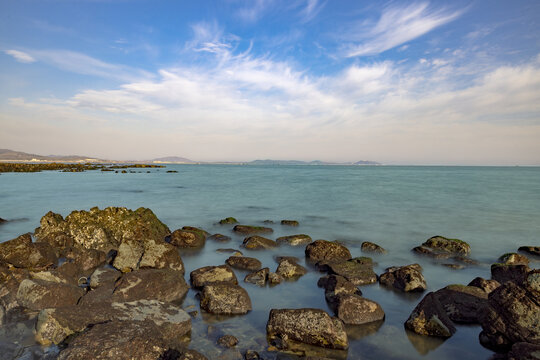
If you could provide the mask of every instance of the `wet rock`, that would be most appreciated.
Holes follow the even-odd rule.
[[[412,251],[418,255],[427,256],[431,257],[435,259],[448,259],[454,256],[450,253],[446,252],[439,252],[424,246],[418,246],[412,249]]]
[[[256,351],[252,350],[247,350],[244,355],[244,360],[257,360],[261,359],[259,354]]]
[[[205,237],[206,238],[211,235],[210,234],[210,233],[200,228],[191,226],[184,226],[183,225],[182,230],[191,231],[199,233]]]
[[[390,287],[406,292],[410,292],[415,291],[420,292],[427,289],[426,281],[422,274],[422,267],[418,264],[413,264],[400,267],[391,267],[386,269],[385,273],[381,274],[379,278],[379,282],[384,285]]]
[[[519,247],[518,251],[526,252],[526,253],[537,256],[540,256],[540,246],[521,246],[523,247]]]
[[[496,263],[491,265],[491,278],[497,281],[502,284],[508,281],[512,281],[518,283],[522,283],[526,277],[529,270],[529,267],[526,265],[508,265]]]
[[[228,224],[236,224],[239,222],[233,217],[228,217],[219,221],[219,224],[223,225]]]
[[[499,257],[498,262],[503,264],[506,265],[527,265],[529,264],[529,260],[526,256],[516,253],[507,253]]]
[[[106,254],[102,251],[94,249],[72,248],[65,255],[66,259],[72,261],[79,270],[79,273],[83,275],[89,275],[96,268],[104,264],[106,260]]]
[[[384,311],[378,303],[355,294],[347,294],[344,293],[334,296],[332,306],[336,316],[346,324],[357,325],[383,320],[385,316]]]
[[[228,248],[220,248],[215,250],[217,251],[215,252],[222,253],[232,253],[233,256],[242,256],[243,254],[242,252],[236,249]]]
[[[271,309],[266,329],[269,341],[282,349],[286,349],[290,346],[289,342],[290,340],[322,347],[336,349],[348,349],[348,340],[343,324],[339,319],[330,317],[325,311],[318,309],[313,309],[305,308],[303,309]]]
[[[113,284],[121,277],[122,273],[112,268],[107,267],[103,267],[95,270],[90,277],[90,281],[89,284],[91,289],[95,289],[106,284]]]
[[[332,242],[324,240],[316,240],[306,246],[305,253],[307,259],[311,261],[315,262],[323,260],[348,260],[352,258],[349,250],[344,246],[336,242]]]
[[[112,301],[117,302],[123,302],[139,300],[157,300],[165,302],[180,301],[185,295],[189,288],[184,279],[182,273],[168,269],[144,269],[125,274],[117,283],[112,297]]]
[[[405,323],[405,327],[414,332],[421,335],[425,335],[449,338],[457,331],[446,312],[435,293],[429,292],[414,309]]]
[[[169,269],[184,273],[185,271],[182,259],[176,247],[163,241],[157,242],[153,240],[148,240],[145,244],[144,252],[137,267],[142,269],[146,268],[165,269]]]
[[[480,277],[477,277],[471,281],[468,285],[469,286],[473,286],[477,287],[481,289],[488,294],[492,292],[494,290],[501,285],[498,281],[494,280],[487,280]]]
[[[239,256],[230,256],[226,261],[227,265],[237,269],[253,271],[261,269],[262,265],[260,261],[256,259],[251,257]]]
[[[342,294],[353,294],[361,296],[362,294],[361,290],[357,288],[357,286],[343,277],[338,275],[327,275],[319,278],[317,285],[325,289],[325,294],[328,301],[332,297]]]
[[[213,285],[208,285],[204,286],[200,295],[200,307],[207,312],[214,314],[222,314],[227,315],[244,314],[252,310],[251,301],[247,292],[241,287],[237,285],[223,284],[217,284]]]
[[[185,311],[173,305],[154,300],[142,300],[133,302],[102,304],[94,304],[87,306],[74,305],[53,309],[44,309],[39,314],[36,326],[36,340],[43,345],[58,344],[71,335],[81,332],[91,325],[108,321],[150,321],[154,323],[163,335],[173,338],[178,338],[188,333],[191,329],[191,319]]]
[[[295,220],[281,220],[281,225],[290,226],[299,226],[299,222]]]
[[[277,255],[279,256],[274,256],[274,260],[279,264],[282,260],[289,260],[287,261],[298,263],[300,260],[300,258],[292,256],[285,256]]]
[[[514,343],[525,342],[536,344],[540,344],[540,300],[540,270],[534,270],[528,273],[521,286],[514,282],[508,281],[490,293],[488,297],[488,305],[480,320],[481,325],[483,330],[480,335],[480,342],[485,346],[496,351],[507,352]]]
[[[460,264],[449,263],[445,263],[441,265],[444,266],[450,269],[455,270],[461,270],[465,268],[465,266]]]
[[[295,234],[297,235],[292,235],[280,237],[276,239],[277,243],[281,244],[282,243],[286,243],[292,246],[296,246],[301,245],[308,244],[312,242],[312,238],[308,235],[304,234]]]
[[[248,237],[246,237],[243,241],[243,246],[248,249],[253,250],[262,249],[266,249],[275,248],[278,244],[274,241],[270,239],[256,235]]]
[[[24,307],[33,310],[41,310],[45,308],[50,308],[59,307],[77,304],[78,300],[84,295],[84,291],[82,288],[72,285],[63,283],[51,282],[40,280],[34,280],[26,279],[21,282],[17,291],[17,299],[19,304]]]
[[[216,233],[218,234],[214,234],[208,237],[209,240],[220,242],[227,242],[231,240],[232,239],[228,236],[222,234]]]
[[[469,255],[471,250],[470,245],[463,241],[458,239],[451,239],[441,236],[433,236],[421,245],[423,246],[437,251],[455,254]]]
[[[196,350],[188,349],[183,350],[179,351],[170,349],[169,351],[175,351],[177,354],[177,356],[167,358],[166,356],[162,356],[159,360],[208,360],[207,357],[206,357],[197,351]]]
[[[0,217],[0,224],[6,223],[7,221],[7,220]]]
[[[253,272],[247,275],[244,279],[245,282],[251,283],[255,284],[259,286],[265,286],[268,279],[269,269],[270,268],[263,268],[263,269]]]
[[[134,211],[121,207],[109,207],[102,210],[95,207],[87,211],[74,211],[64,219],[61,215],[49,212],[40,220],[40,227],[35,230],[35,237],[41,241],[54,241],[61,234],[71,237],[75,245],[88,249],[102,250],[106,253],[110,250],[117,249],[124,240],[130,239],[143,241],[153,239],[159,242],[170,234],[170,230],[154,214],[150,209],[140,208]]]
[[[377,276],[374,272],[372,262],[370,258],[360,257],[345,261],[322,261],[316,264],[320,271],[326,271],[330,274],[334,274],[342,276],[356,285],[362,285],[371,284],[377,282]]]
[[[288,259],[282,259],[279,263],[277,268],[276,273],[283,278],[288,279],[292,279],[297,278],[306,274],[307,273],[307,269],[300,265],[295,262]]]
[[[4,262],[18,268],[24,268],[33,270],[46,269],[56,266],[58,260],[55,251],[49,244],[42,242],[33,243],[30,234],[24,234],[14,239],[1,243],[0,244],[0,262]]]
[[[371,242],[366,241],[361,243],[361,251],[371,253],[382,254],[386,254],[387,252],[384,248],[376,244]]]
[[[506,360],[540,360],[540,344],[535,344],[520,342],[521,343],[516,343],[512,345],[511,351],[506,355]]]
[[[280,284],[284,279],[283,278],[283,277],[278,274],[273,272],[269,272],[268,276],[268,280],[269,284],[274,285]]]
[[[480,288],[472,286],[454,285],[450,285],[435,292],[435,295],[444,309],[448,317],[453,321],[459,323],[479,323],[479,315],[482,314],[487,306],[487,302],[488,294]]]
[[[225,348],[231,348],[237,345],[238,343],[238,339],[235,337],[231,335],[223,335],[225,336],[221,336],[217,341],[218,345],[219,345]]]
[[[257,226],[241,225],[236,225],[233,229],[233,231],[237,233],[246,235],[257,234],[264,234],[273,233],[273,229],[266,227]]]
[[[195,270],[190,273],[190,280],[192,284],[195,288],[201,288],[206,285],[221,284],[226,284],[237,285],[238,283],[237,279],[232,269],[227,265],[222,265],[218,266],[206,266]]]
[[[173,232],[170,237],[170,243],[175,246],[182,248],[201,248],[205,245],[206,237],[203,232],[187,230],[179,229]]]

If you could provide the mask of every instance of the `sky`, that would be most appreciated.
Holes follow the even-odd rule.
[[[74,154],[111,159],[143,160],[164,156],[182,156],[198,161],[247,161],[257,159],[285,159],[339,161],[370,160],[399,165],[540,165],[540,1],[534,0],[499,1],[467,0],[438,1],[274,0],[166,1],[162,0],[4,0],[0,2],[0,147],[38,154]]]

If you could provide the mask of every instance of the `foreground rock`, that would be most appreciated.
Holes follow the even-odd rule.
[[[526,256],[516,253],[507,253],[499,257],[498,261],[503,264],[506,265],[527,265],[529,264],[529,260]]]
[[[94,290],[99,287],[107,284],[114,283],[120,278],[122,274],[118,271],[112,268],[103,267],[95,270],[91,275],[89,285],[92,290]]]
[[[146,269],[125,274],[116,284],[111,300],[117,302],[122,302],[140,300],[157,300],[165,302],[181,301],[186,294],[189,288],[184,279],[182,273],[167,269]]]
[[[470,245],[463,241],[458,239],[451,239],[441,236],[434,236],[429,239],[420,246],[413,248],[413,252],[414,252],[420,255],[426,255],[435,258],[445,259],[454,256],[468,256],[471,250]]]
[[[232,315],[245,314],[252,309],[251,301],[247,292],[241,287],[237,285],[221,284],[204,286],[200,295],[200,307],[207,312],[214,314]]]
[[[227,265],[242,270],[246,270],[253,271],[261,269],[262,263],[258,259],[250,257],[240,256],[230,256],[226,261]]]
[[[325,289],[325,296],[328,302],[331,303],[333,297],[343,294],[353,294],[361,296],[362,294],[361,290],[357,288],[358,287],[343,277],[338,275],[327,275],[319,278],[317,285]]]
[[[243,241],[243,246],[248,249],[253,250],[268,249],[277,247],[278,243],[272,240],[261,236],[256,235],[245,238]]]
[[[343,294],[343,293],[333,297],[332,302],[332,306],[336,316],[346,324],[357,325],[365,324],[377,321],[384,320],[385,314],[380,305],[376,302],[355,294]]]
[[[170,237],[170,242],[171,244],[180,248],[202,248],[205,244],[206,238],[205,234],[201,231],[186,230],[182,229],[178,229],[173,232]]]
[[[200,268],[195,270],[190,273],[190,280],[192,284],[195,288],[201,288],[206,285],[223,284],[237,285],[238,283],[237,279],[232,269],[227,265],[223,265],[219,266],[208,266]]]
[[[486,309],[488,302],[488,294],[483,290],[477,287],[472,286],[454,285],[450,285],[435,292],[435,294],[449,318],[453,321],[459,323],[479,323],[479,317]]]
[[[487,280],[480,277],[478,277],[474,279],[467,285],[477,287],[481,289],[488,294],[490,293],[501,285],[498,281],[494,280]]]
[[[381,274],[379,278],[379,282],[384,285],[390,287],[406,292],[420,292],[427,289],[426,281],[422,274],[422,267],[418,264],[413,264],[400,267],[393,267],[387,268],[385,273]]]
[[[305,308],[303,309],[273,309],[270,311],[269,318],[266,329],[269,342],[281,349],[287,349],[293,346],[292,341],[328,348],[337,349],[348,349],[348,339],[343,324],[339,319],[330,317],[327,313],[319,309],[313,309]]]
[[[344,246],[336,242],[332,242],[324,240],[316,240],[306,246],[305,253],[307,259],[313,262],[317,262],[323,260],[348,260],[352,258],[350,251]]]
[[[377,282],[377,276],[373,270],[373,264],[371,258],[360,257],[344,261],[322,261],[316,264],[320,271],[325,271],[330,274],[334,274],[342,276],[355,285],[365,285]]]
[[[0,244],[0,262],[4,262],[18,268],[25,268],[31,270],[39,270],[48,269],[56,266],[58,261],[57,257],[53,248],[48,243],[40,242],[33,243],[30,234],[24,234],[14,239],[1,243]]]
[[[124,273],[142,268],[153,268],[162,269],[167,268],[184,273],[184,266],[177,248],[163,240],[157,241],[151,239],[143,243],[139,241],[129,240],[124,241],[120,244],[117,255],[114,260],[113,266]]]
[[[84,294],[84,290],[82,288],[69,284],[53,282],[34,279],[36,280],[25,279],[20,284],[17,293],[17,299],[19,304],[24,307],[33,310],[41,310],[45,308],[50,308],[75,305]]]
[[[535,344],[520,342],[521,343],[516,343],[512,345],[511,351],[506,355],[506,360],[536,360],[540,359],[540,344]]]
[[[273,229],[266,227],[257,226],[241,225],[236,225],[233,229],[233,231],[239,234],[249,235],[256,234],[264,234],[273,233]]]
[[[279,264],[276,270],[276,274],[280,276],[285,279],[295,279],[306,274],[307,273],[307,269],[288,258],[284,258],[279,261]]]
[[[111,321],[138,321],[142,322],[149,321],[156,325],[162,335],[168,338],[179,339],[191,330],[191,318],[185,311],[173,305],[154,300],[142,300],[133,302],[105,304],[98,304],[82,307],[78,305],[70,306],[54,309],[45,309],[40,312],[36,326],[36,340],[43,345],[58,344],[71,335],[81,332],[91,325]]]
[[[255,284],[259,286],[265,286],[268,280],[269,272],[269,268],[263,268],[263,269],[247,274],[244,280],[246,282]]]
[[[405,323],[405,327],[414,332],[421,335],[427,335],[447,338],[452,336],[457,331],[446,312],[435,293],[429,292],[414,309]]]
[[[384,248],[374,243],[366,241],[361,244],[361,250],[364,252],[380,254],[386,254],[387,252]]]
[[[510,265],[497,263],[491,265],[491,278],[503,284],[509,281],[521,283],[525,280],[530,269],[527,265]]]
[[[518,250],[519,251],[525,252],[532,255],[539,256],[540,258],[540,246],[521,246],[523,247],[519,247]]]
[[[285,243],[290,245],[292,246],[296,246],[308,244],[312,242],[312,238],[308,235],[304,234],[295,234],[297,235],[292,235],[280,237],[276,239],[277,243],[282,244],[280,243]]]
[[[40,227],[35,230],[35,236],[40,241],[47,242],[56,247],[60,246],[69,239],[77,246],[104,251],[106,253],[110,250],[116,250],[122,242],[129,239],[143,241],[152,239],[158,242],[170,234],[170,230],[154,214],[150,209],[140,208],[134,211],[121,207],[109,207],[102,210],[95,207],[87,211],[74,211],[64,219],[61,215],[49,212],[40,220]],[[56,240],[60,238],[60,243]]]

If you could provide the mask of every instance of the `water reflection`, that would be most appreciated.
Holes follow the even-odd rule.
[[[359,340],[365,337],[376,333],[383,324],[385,320],[380,320],[382,321],[377,321],[366,324],[358,325],[345,325],[345,329],[349,339],[349,341],[354,340]]]
[[[420,335],[413,332],[409,330],[405,330],[408,339],[413,346],[420,355],[427,355],[431,351],[436,349],[445,342],[445,339],[437,337]]]

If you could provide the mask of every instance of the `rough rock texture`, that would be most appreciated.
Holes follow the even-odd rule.
[[[239,222],[233,217],[226,217],[228,218],[221,219],[219,222],[219,224],[223,225],[228,224],[236,224]]]
[[[378,303],[355,294],[342,294],[344,293],[334,296],[333,305],[332,306],[336,316],[346,324],[358,325],[383,320],[385,316],[384,311]]]
[[[268,281],[270,285],[275,285],[279,284],[284,281],[283,277],[278,274],[273,272],[269,272],[268,277]]]
[[[252,250],[264,249],[275,248],[278,244],[274,241],[270,239],[261,236],[255,235],[254,236],[246,237],[243,241],[243,247]]]
[[[505,283],[490,293],[488,299],[488,306],[480,320],[483,330],[480,335],[480,340],[483,345],[496,351],[507,351],[513,343],[524,342],[540,345],[540,270],[534,270],[529,273],[522,286],[510,281]]]
[[[253,271],[261,269],[262,263],[258,259],[250,257],[240,256],[231,256],[226,260],[226,264],[234,268],[245,270]]]
[[[418,264],[413,264],[400,267],[393,267],[387,268],[385,273],[381,274],[379,278],[379,282],[384,285],[406,292],[418,291],[420,292],[427,289],[426,281],[422,274],[422,267]]]
[[[215,314],[223,314],[227,315],[244,314],[253,309],[252,308],[251,301],[247,292],[241,287],[237,285],[223,284],[217,284],[204,286],[200,295],[200,307],[207,312]]]
[[[296,220],[281,220],[281,225],[290,226],[299,226],[299,222]]]
[[[318,309],[303,308],[305,309],[273,309],[270,311],[269,318],[266,329],[268,338],[270,343],[274,343],[283,349],[288,349],[290,340],[322,347],[336,349],[348,349],[348,340],[343,324],[339,319],[330,317],[325,311]]]
[[[530,268],[526,265],[508,265],[496,263],[491,265],[491,278],[497,281],[502,284],[508,281],[512,281],[518,283],[522,283],[525,279]]]
[[[529,260],[526,256],[516,253],[506,253],[499,257],[498,262],[503,264],[506,265],[527,265],[529,264]]]
[[[19,316],[23,310],[18,301],[17,300],[17,291],[21,282],[29,277],[29,272],[24,269],[10,269],[0,265],[0,325],[1,325],[19,320]]]
[[[441,236],[433,236],[421,245],[436,251],[444,252],[448,253],[455,254],[469,255],[471,250],[470,245],[463,241],[458,239],[451,239]]]
[[[512,345],[511,351],[506,355],[506,360],[540,360],[540,344],[533,344],[522,342],[519,343],[516,343]]]
[[[215,252],[220,253],[229,253],[233,255],[231,256],[241,256],[244,254],[239,250],[231,248],[219,248],[215,250],[217,251]]]
[[[326,271],[330,274],[334,274],[342,276],[356,285],[362,285],[371,284],[377,282],[377,276],[373,270],[373,264],[370,258],[364,258],[360,257],[345,261],[322,261],[316,264],[320,271]]]
[[[107,255],[102,251],[94,249],[74,248],[69,249],[64,249],[64,255],[66,259],[74,264],[78,268],[80,275],[90,275],[93,270],[99,266],[103,265],[106,261]]]
[[[316,240],[306,246],[305,253],[307,259],[311,261],[315,262],[323,260],[348,260],[352,258],[350,251],[344,246],[336,242],[332,242],[324,240]]]
[[[371,253],[382,254],[386,254],[387,252],[384,248],[376,244],[371,242],[366,241],[361,243],[361,251]]]
[[[288,279],[292,279],[297,278],[307,273],[307,269],[293,261],[288,259],[282,259],[279,263],[277,268],[276,273],[283,278]]]
[[[72,238],[75,245],[83,248],[100,250],[107,252],[113,249],[117,249],[124,240],[130,239],[143,241],[153,239],[159,242],[170,234],[170,230],[154,214],[150,209],[140,208],[134,211],[121,207],[109,207],[102,210],[95,207],[87,211],[74,211],[64,219],[61,215],[49,212],[40,220],[40,227],[35,230],[35,235],[38,240],[54,244],[58,243],[58,237],[62,235]]]
[[[494,280],[487,280],[480,277],[477,277],[471,281],[468,285],[469,286],[474,286],[479,288],[483,290],[487,293],[489,294],[490,293],[501,285],[498,281]]]
[[[327,300],[332,297],[342,294],[351,294],[362,295],[361,290],[356,287],[353,283],[347,280],[343,277],[338,275],[327,275],[319,278],[317,285],[325,289],[325,293]]]
[[[117,302],[123,302],[147,299],[148,300],[157,300],[165,302],[180,301],[185,295],[189,288],[185,281],[181,272],[168,269],[144,269],[125,274],[121,279],[117,281],[112,297],[112,301]]]
[[[277,243],[282,244],[280,243],[285,243],[290,245],[293,246],[303,245],[308,244],[312,242],[312,238],[308,235],[304,234],[295,234],[297,235],[292,235],[280,237],[276,239]]]
[[[221,336],[217,341],[218,345],[219,345],[225,348],[230,348],[236,346],[238,343],[238,339],[235,337],[231,335],[223,335],[225,336]]]
[[[257,234],[265,234],[272,233],[273,229],[266,227],[257,226],[241,225],[236,225],[233,229],[233,231],[237,233],[246,235]]]
[[[459,323],[479,323],[479,315],[483,313],[487,307],[488,301],[487,303],[488,294],[480,288],[472,286],[454,285],[450,285],[435,292],[435,294],[445,311],[448,317],[453,321]]]
[[[170,243],[175,246],[182,248],[202,248],[205,244],[206,238],[205,234],[201,231],[194,231],[190,230],[178,229],[173,232],[170,237]]]
[[[17,293],[17,299],[19,304],[26,308],[34,310],[41,310],[45,308],[52,308],[77,304],[78,300],[83,296],[84,292],[82,288],[69,284],[45,281],[34,279],[36,280],[25,279],[20,284]]]
[[[95,270],[90,277],[90,281],[89,284],[91,289],[95,289],[106,284],[114,283],[121,277],[122,273],[112,268],[107,267],[103,267]]]
[[[184,268],[183,262],[177,249],[172,245],[163,241],[159,242],[152,240],[145,242],[145,249],[138,265],[141,269],[147,268],[166,269],[170,269],[178,271],[184,274],[185,269]]]
[[[435,293],[431,292],[430,291],[414,309],[405,323],[406,327],[417,334],[441,337],[450,337],[454,334],[456,330],[452,322],[446,313],[446,312]]]
[[[232,269],[227,265],[223,265],[219,266],[206,266],[195,270],[190,273],[190,280],[194,288],[201,288],[206,285],[221,284],[226,284],[237,285],[238,283],[237,279]]]
[[[540,246],[521,246],[523,247],[519,247],[518,251],[526,252],[526,253],[540,257]]]
[[[252,283],[257,285],[260,286],[265,286],[268,279],[269,269],[270,268],[263,268],[263,269],[256,271],[246,275],[245,279],[244,277],[244,282]]]
[[[189,349],[182,350],[180,351],[172,349],[167,350],[170,352],[174,352],[174,355],[172,356],[167,357],[167,353],[166,353],[158,360],[209,360],[205,356],[195,350]]]
[[[228,236],[222,234],[216,233],[218,234],[214,234],[208,237],[209,240],[220,242],[227,242],[231,240],[232,239]]]
[[[81,332],[91,325],[108,321],[150,321],[155,324],[163,335],[174,338],[178,338],[188,333],[191,329],[191,318],[185,311],[173,305],[154,300],[143,300],[133,302],[102,304],[95,304],[83,307],[79,305],[70,306],[54,309],[44,309],[39,314],[36,326],[36,340],[43,345],[58,344],[71,335]]]
[[[40,242],[33,243],[30,234],[24,234],[14,239],[1,243],[0,244],[0,262],[4,262],[18,268],[24,268],[32,270],[48,269],[56,266],[58,260],[55,251],[48,243]]]

